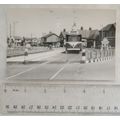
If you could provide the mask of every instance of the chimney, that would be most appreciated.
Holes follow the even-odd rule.
[[[66,29],[63,29],[63,32],[66,32]]]
[[[53,31],[49,31],[50,35],[52,32]]]
[[[83,26],[82,25],[80,29],[83,30]]]
[[[93,28],[89,27],[89,31],[93,30],[91,29]]]

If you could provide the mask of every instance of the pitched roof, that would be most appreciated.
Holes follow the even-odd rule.
[[[99,34],[99,30],[82,30],[80,29],[78,30],[78,33],[77,33],[78,35],[82,35],[82,37],[83,39],[96,39]],[[66,32],[67,35],[71,34],[70,35],[73,33],[68,33],[68,32]],[[62,34],[62,32],[61,33]],[[74,35],[74,34],[73,35]]]
[[[97,30],[91,30],[90,34],[88,38],[89,39],[96,39],[99,35],[99,31]]]
[[[102,28],[100,31],[109,31],[111,27],[115,27],[116,29],[116,23],[112,24],[109,24]]]
[[[59,37],[61,37],[61,34],[65,39],[66,34],[68,34],[68,32],[66,32],[62,31],[62,33],[61,31]]]
[[[48,42],[49,43],[54,42],[58,42],[60,40],[58,39],[41,39],[42,42]],[[41,37],[42,38],[47,38],[53,35],[54,35],[59,38],[59,36],[54,33],[50,33]]]
[[[16,40],[22,40],[23,38],[19,36],[14,36],[12,37]]]
[[[57,36],[57,37],[59,36],[54,33],[49,33],[45,35],[40,38],[47,38],[53,35]]]
[[[36,37],[31,37],[33,38],[29,37],[22,37],[27,41],[31,41],[37,39]]]
[[[83,38],[88,38],[90,34],[91,31],[87,30],[79,30],[79,34],[81,34]]]

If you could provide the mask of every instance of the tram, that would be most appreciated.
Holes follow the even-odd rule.
[[[76,51],[80,52],[81,51],[83,46],[82,35],[77,33],[76,31],[72,31],[72,32],[66,34],[66,40],[64,46],[65,44],[65,50],[67,54],[68,52],[69,51]]]

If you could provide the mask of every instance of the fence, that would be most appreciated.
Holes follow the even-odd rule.
[[[86,59],[89,61],[93,60],[93,61],[97,59],[104,59],[112,57],[111,58],[114,56],[115,56],[115,50],[116,49],[112,48],[107,50],[93,49],[87,49],[86,54]]]

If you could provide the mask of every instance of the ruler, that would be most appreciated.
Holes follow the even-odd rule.
[[[0,96],[1,101],[0,112],[3,114],[54,114],[76,114],[80,115],[85,114],[85,115],[90,114],[96,115],[97,114],[116,114],[114,115],[119,114],[120,116],[120,85],[99,85],[79,84],[70,84],[72,85],[66,84],[42,84],[38,83],[34,84],[26,84],[6,83],[1,86],[1,98]]]

